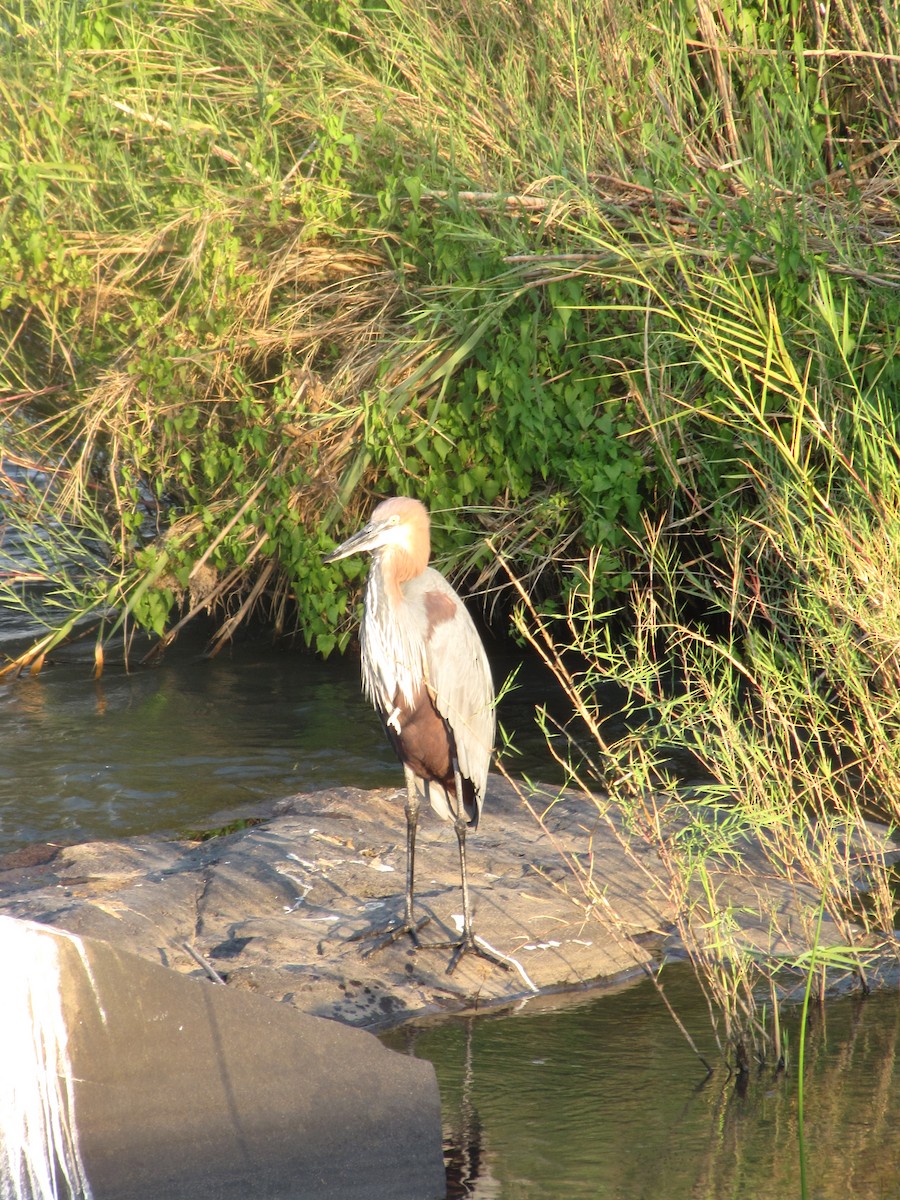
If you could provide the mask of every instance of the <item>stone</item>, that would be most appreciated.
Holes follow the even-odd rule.
[[[79,935],[97,938],[184,973],[201,974],[197,955],[234,990],[251,990],[316,1015],[375,1030],[421,1015],[516,1003],[537,993],[613,983],[638,974],[652,963],[652,950],[637,940],[653,930],[659,937],[672,918],[648,882],[649,849],[628,856],[592,802],[571,792],[555,804],[556,792],[537,792],[530,803],[546,810],[542,827],[507,781],[491,775],[487,806],[477,833],[467,840],[475,934],[509,959],[508,970],[469,954],[449,976],[450,949],[427,947],[456,937],[461,911],[457,842],[451,826],[423,809],[417,844],[416,914],[430,917],[417,952],[408,937],[370,956],[370,932],[402,914],[405,883],[405,822],[402,791],[343,789],[297,796],[246,811],[247,828],[202,842],[143,838],[66,847],[51,861],[0,873],[0,913],[51,923]],[[566,857],[590,855],[602,866],[604,885],[615,902],[620,924],[612,934],[568,867]]]
[[[672,874],[651,836],[643,840],[603,798],[539,787],[529,791],[491,774],[482,822],[467,842],[475,934],[508,959],[507,969],[468,954],[449,975],[450,949],[430,946],[456,938],[461,915],[457,843],[452,828],[423,807],[417,842],[416,915],[430,917],[415,951],[408,936],[372,955],[372,932],[402,915],[405,884],[404,791],[343,789],[294,796],[221,815],[225,833],[205,839],[140,838],[76,845],[0,863],[0,912],[94,937],[185,974],[218,976],[232,989],[254,992],[308,1013],[376,1031],[417,1017],[526,1003],[537,995],[620,985],[654,970],[664,952],[684,953],[680,932],[728,955],[745,952],[791,960],[807,949],[818,919],[819,896],[812,888],[775,870],[765,845],[749,838],[738,855],[709,856],[705,876]],[[689,800],[652,796],[646,816],[671,838],[698,818]],[[887,830],[871,825],[859,845],[841,853],[859,864],[859,888],[866,885],[866,853],[897,856]],[[835,948],[852,936],[864,948],[861,932],[825,918],[819,945]],[[715,921],[703,910],[711,887],[726,921]]]
[[[180,1200],[251,1196],[282,1197],[315,1196],[317,1200],[425,1200],[445,1196],[439,1094],[432,1064],[387,1049],[369,1033],[305,1015],[263,997],[183,976],[113,947],[36,924],[0,917],[0,947],[5,967],[0,983],[0,1062],[0,1174],[9,1195],[56,1195],[133,1200],[178,1196]],[[53,1191],[54,1172],[66,1185]]]

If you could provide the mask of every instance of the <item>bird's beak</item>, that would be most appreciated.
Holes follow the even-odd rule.
[[[356,553],[362,553],[377,548],[380,543],[381,526],[371,522],[365,526],[324,557],[323,562],[330,563],[342,559]]]

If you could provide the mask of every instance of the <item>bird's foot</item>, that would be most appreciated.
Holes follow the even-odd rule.
[[[492,948],[482,939],[469,932],[459,941],[449,941],[420,945],[418,949],[443,949],[450,948],[453,952],[446,970],[447,975],[452,974],[465,954],[473,954],[505,969],[509,970],[511,966],[510,960]]]
[[[349,941],[358,941],[370,938],[378,939],[375,943],[363,952],[362,957],[366,958],[394,944],[407,934],[411,937],[413,944],[416,949],[420,948],[418,932],[430,922],[431,918],[426,915],[413,922],[405,921],[397,925],[381,929],[367,930],[351,936]]]
[[[465,938],[456,944],[446,971],[448,975],[453,973],[464,955],[471,953],[501,967],[506,970],[510,970],[510,963],[504,956],[473,935],[467,939]]]

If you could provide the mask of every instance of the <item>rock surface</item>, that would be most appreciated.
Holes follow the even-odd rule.
[[[627,851],[616,834],[616,818],[579,793],[538,792],[530,801],[535,812],[544,811],[543,828],[509,782],[491,775],[483,822],[467,843],[475,932],[510,961],[508,970],[468,954],[448,976],[449,948],[427,945],[452,940],[461,911],[457,843],[451,827],[423,809],[417,844],[416,913],[431,917],[417,952],[408,938],[373,954],[367,932],[386,925],[402,912],[405,883],[405,823],[402,792],[342,789],[293,797],[243,812],[256,823],[205,841],[138,838],[22,852],[0,859],[0,913],[46,922],[111,944],[188,974],[203,974],[203,962],[236,989],[250,989],[309,1013],[372,1029],[387,1027],[419,1015],[514,1003],[535,994],[621,981],[653,962],[661,947],[673,945],[674,903],[655,851],[635,839]],[[803,951],[816,920],[820,897],[810,889],[775,878],[759,849],[748,845],[745,863],[708,872],[721,904],[734,908],[736,937],[749,947],[786,956]],[[569,865],[575,858],[598,884],[592,901],[587,898]],[[819,944],[840,944],[847,936],[825,920]],[[677,901],[703,903],[702,892]],[[689,820],[689,809],[675,804],[674,811]]]
[[[640,863],[629,860],[591,803],[571,795],[547,813],[548,837],[508,783],[491,776],[488,805],[479,831],[467,841],[475,931],[487,944],[518,962],[505,969],[467,954],[451,976],[446,973],[451,951],[445,947],[414,951],[408,938],[368,956],[373,940],[362,935],[401,914],[405,884],[405,821],[401,792],[344,789],[295,797],[252,811],[261,823],[202,842],[142,838],[68,846],[41,862],[37,852],[0,861],[0,911],[103,940],[185,973],[200,974],[196,953],[233,987],[251,989],[310,1013],[369,1028],[385,1027],[422,1013],[510,1002],[533,993],[619,979],[651,959],[636,937],[664,928],[669,918],[651,898]],[[416,914],[432,918],[420,937],[425,945],[454,939],[461,910],[457,845],[452,828],[423,810],[417,844]],[[613,940],[595,919],[564,858],[594,853],[629,925]]]
[[[214,1200],[224,1196],[315,1197],[319,1200],[434,1200],[445,1195],[439,1091],[431,1063],[389,1050],[370,1033],[310,1017],[258,996],[182,976],[91,939],[76,938],[45,926],[0,917],[0,941],[6,970],[0,981],[0,1060],[0,1176],[3,1195],[60,1195],[46,1184],[56,1174],[67,1182],[61,1193],[101,1200],[152,1200],[175,1195],[185,1200]]]

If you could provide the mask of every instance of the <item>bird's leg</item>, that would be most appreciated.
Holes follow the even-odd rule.
[[[407,799],[405,807],[407,823],[407,880],[405,904],[405,915],[406,925],[415,940],[415,926],[413,913],[415,862],[415,845],[420,801],[412,769],[404,764],[407,788]]]
[[[462,939],[456,946],[447,971],[448,974],[452,973],[464,953],[472,951],[478,953],[478,947],[473,934],[466,865],[466,851],[465,847],[467,823],[465,813],[461,805],[454,822],[454,826],[458,841],[463,912],[463,924]],[[460,780],[457,772],[457,786],[460,787]],[[460,789],[458,796],[462,794]]]
[[[473,953],[508,970],[510,964],[490,949],[484,942],[476,939],[472,927],[471,913],[467,877],[465,844],[467,823],[464,811],[460,811],[455,819],[454,826],[458,837],[463,911],[463,928],[461,941],[453,945],[453,952],[446,973],[452,975],[463,956],[468,953]],[[459,786],[459,777],[457,773],[457,781]]]
[[[407,787],[407,798],[405,806],[407,825],[407,881],[405,901],[405,923],[375,932],[375,936],[380,936],[380,941],[363,954],[364,958],[396,942],[406,933],[410,935],[415,946],[418,947],[418,933],[431,919],[426,916],[415,922],[413,911],[415,855],[415,844],[420,802],[413,771],[404,765]]]
[[[473,930],[467,877],[466,856],[466,839],[467,821],[463,801],[463,791],[461,775],[455,758],[453,762],[457,802],[457,809],[454,826],[458,841],[463,911],[463,928],[461,940],[457,943],[448,943],[454,948],[446,974],[452,974],[465,953],[473,953],[508,970],[510,964],[493,952],[481,941],[476,940]]]

